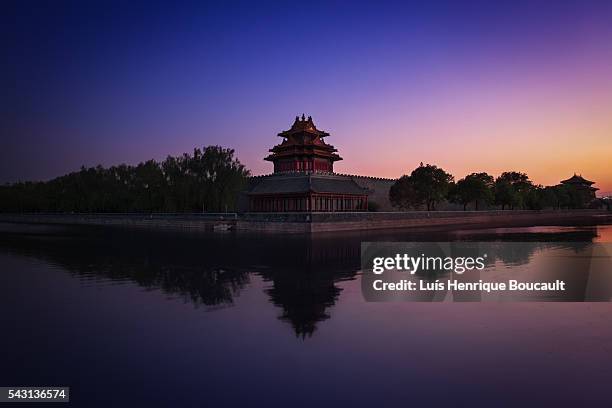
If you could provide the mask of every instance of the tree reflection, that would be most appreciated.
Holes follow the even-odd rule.
[[[208,309],[231,306],[235,298],[249,282],[251,273],[259,274],[268,284],[265,291],[272,303],[282,309],[279,318],[290,323],[298,337],[312,336],[319,321],[329,318],[329,310],[336,302],[341,291],[336,282],[353,278],[359,268],[359,241],[351,240],[339,242],[335,239],[314,239],[304,236],[238,236],[234,234],[149,232],[98,228],[66,228],[50,227],[27,233],[18,231],[3,233],[0,239],[0,248],[8,252],[41,259],[85,280],[131,281],[149,290],[159,290],[172,297],[178,297],[197,306],[204,306]]]
[[[297,337],[305,338],[312,336],[320,322],[330,318],[342,291],[340,282],[354,279],[360,268],[361,243],[369,241],[440,242],[458,240],[490,241],[494,240],[525,241],[526,235],[508,236],[498,233],[489,236],[478,233],[472,235],[438,232],[412,232],[408,231],[358,232],[309,236],[299,235],[274,236],[227,233],[174,233],[86,227],[56,227],[18,228],[7,231],[4,225],[0,237],[0,250],[20,255],[42,259],[51,264],[57,265],[83,280],[131,281],[149,290],[159,290],[168,295],[208,309],[231,306],[242,289],[249,284],[252,274],[259,275],[267,284],[264,290],[270,302],[280,309],[279,318],[289,323]],[[576,232],[536,235],[537,241],[550,241],[543,246],[558,247],[566,245],[560,240],[575,241],[591,241],[598,234],[594,227]],[[506,263],[522,264],[529,261],[536,247],[509,247],[501,244],[489,255]]]

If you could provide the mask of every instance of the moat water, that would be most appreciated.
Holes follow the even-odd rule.
[[[612,363],[612,303],[417,303],[413,302],[365,303],[360,288],[360,245],[362,241],[473,241],[612,242],[612,226],[514,228],[430,233],[391,232],[332,234],[312,238],[301,236],[262,236],[231,233],[187,234],[142,232],[99,228],[32,226],[0,224],[0,348],[2,355],[0,386],[50,385],[71,386],[71,404],[75,406],[408,406],[567,406],[608,405]]]

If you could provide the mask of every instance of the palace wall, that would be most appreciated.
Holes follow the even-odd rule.
[[[189,214],[6,214],[0,214],[0,223],[74,225],[88,225],[130,228],[163,229],[193,231],[212,231],[232,229],[242,231],[280,233],[305,233],[406,228],[413,230],[437,230],[441,231],[468,228],[485,228],[545,225],[594,225],[602,223],[612,222],[612,212],[604,210],[544,210],[540,211],[518,210],[494,211],[453,211],[367,212],[269,213],[247,213],[243,214],[227,213],[213,214],[209,213]]]
[[[394,184],[396,180],[383,178],[363,176],[353,175],[341,175],[350,178],[354,181],[361,187],[368,189],[370,193],[368,196],[368,202],[372,202],[378,205],[378,211],[385,212],[397,210],[391,205],[389,198],[389,193],[390,187]]]
[[[522,210],[497,211],[434,211],[387,212],[333,213],[324,212],[312,213],[250,213],[239,216],[236,222],[236,230],[241,231],[253,231],[271,233],[311,233],[405,228],[411,230],[429,230],[446,231],[458,229],[516,227],[526,227],[538,225],[594,225],[598,223],[612,221],[611,211],[591,210],[544,210],[540,211]]]

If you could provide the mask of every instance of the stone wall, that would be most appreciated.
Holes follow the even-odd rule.
[[[376,203],[378,206],[378,211],[385,212],[397,210],[391,205],[389,198],[389,190],[396,180],[392,179],[351,175],[342,175],[352,179],[360,186],[368,189],[370,193],[367,201]]]
[[[461,211],[437,211],[433,212],[419,211],[412,212],[376,213],[365,213],[360,216],[332,218],[326,214],[315,214],[312,222],[311,232],[347,231],[358,230],[391,229],[404,228],[408,229],[449,230],[456,229],[516,227],[525,227],[541,225],[583,225],[594,224],[598,222],[612,222],[612,214],[605,215],[597,211]]]
[[[609,211],[591,210],[579,210],[557,211],[550,210],[536,211],[505,211],[498,210],[494,211],[437,211],[431,212],[421,211],[399,212],[311,213],[249,213],[239,215],[236,226],[237,230],[249,230],[278,233],[347,231],[402,228],[419,229],[436,229],[447,230],[457,228],[487,228],[550,225],[589,225],[612,222],[612,215]]]
[[[234,213],[223,213],[167,214],[163,213],[149,214],[132,214],[91,213],[75,214],[51,213],[33,213],[31,214],[0,214],[0,222],[22,224],[74,225],[106,226],[145,229],[189,230],[198,231],[212,231],[216,229],[234,229],[238,215]]]
[[[583,210],[497,211],[444,211],[378,212],[298,213],[186,214],[0,214],[0,222],[14,223],[115,226],[134,228],[170,229],[205,231],[232,229],[247,231],[282,233],[304,233],[404,228],[417,229],[439,229],[450,230],[460,228],[486,228],[549,225],[590,225],[612,223],[612,212],[603,210]]]

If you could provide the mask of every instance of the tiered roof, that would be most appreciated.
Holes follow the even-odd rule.
[[[574,172],[574,175],[568,179],[561,181],[561,184],[566,184],[584,186],[589,186],[593,191],[598,190],[597,188],[593,187],[591,187],[595,182],[587,180],[580,175],[576,175]]]
[[[337,153],[337,149],[333,146],[325,142],[324,138],[331,135],[329,133],[316,128],[311,116],[306,119],[304,113],[301,118],[297,115],[291,129],[278,133],[278,137],[283,137],[283,142],[270,149],[271,154],[264,159],[268,161],[295,156],[312,156],[321,157],[333,161],[343,160]]]
[[[368,195],[368,190],[361,187],[351,179],[346,178],[333,175],[315,174],[294,173],[283,175],[271,175],[265,177],[249,191],[249,194],[260,194],[264,195],[275,194],[302,193],[328,193],[352,195]]]
[[[587,180],[580,175],[576,175],[574,172],[574,175],[568,179],[561,181],[562,184],[582,184],[591,185],[595,183],[595,182]]]

